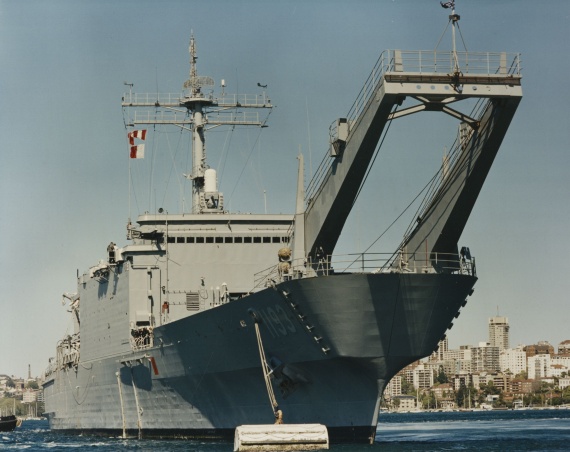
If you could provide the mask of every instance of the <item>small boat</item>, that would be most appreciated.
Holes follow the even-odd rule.
[[[19,420],[16,416],[12,415],[7,415],[9,416],[0,416],[0,432],[12,431],[13,430],[17,427],[21,425],[21,420]]]

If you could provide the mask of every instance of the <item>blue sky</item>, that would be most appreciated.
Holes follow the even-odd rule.
[[[120,101],[127,81],[135,84],[135,92],[179,92],[188,75],[188,41],[192,30],[197,40],[199,73],[227,81],[226,92],[258,93],[257,82],[266,83],[275,108],[239,180],[258,132],[238,132],[226,151],[227,133],[215,133],[208,146],[209,162],[220,170],[222,188],[232,210],[264,212],[264,190],[269,212],[293,212],[298,149],[305,154],[306,170],[315,169],[327,148],[329,124],[348,111],[382,49],[433,50],[446,25],[448,12],[436,0],[268,1],[0,0],[0,292],[2,296],[0,316],[0,373],[26,375],[29,363],[35,376],[40,374],[55,351],[55,344],[71,327],[68,314],[60,302],[62,292],[75,291],[75,276],[104,257],[107,243],[125,244],[125,226],[129,211],[126,145]],[[457,0],[461,29],[468,51],[502,51],[522,53],[524,97],[461,240],[476,255],[479,279],[474,293],[449,335],[451,347],[487,340],[487,320],[498,311],[510,319],[512,345],[548,340],[555,345],[570,337],[569,199],[570,91],[566,75],[570,74],[570,1]],[[394,124],[338,245],[343,252],[358,252],[368,247],[431,176],[440,163],[444,147],[451,145],[457,125],[453,119],[427,112]],[[164,198],[158,182],[155,191],[140,194],[132,212],[156,209]],[[371,250],[392,252],[408,224],[400,224]],[[450,34],[446,34],[439,48],[449,48]],[[164,206],[172,210],[176,200]]]

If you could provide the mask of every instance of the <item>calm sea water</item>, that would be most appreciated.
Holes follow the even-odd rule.
[[[378,431],[374,445],[333,445],[330,450],[341,452],[447,451],[570,451],[570,410],[539,410],[535,411],[512,411],[382,414],[379,419]],[[0,433],[0,450],[57,451],[89,451],[104,452],[121,450],[155,452],[172,451],[229,452],[233,451],[233,444],[226,442],[170,441],[143,440],[63,435],[49,430],[47,421],[26,421],[15,432]]]

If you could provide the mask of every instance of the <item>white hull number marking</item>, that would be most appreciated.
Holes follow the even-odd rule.
[[[288,316],[284,309],[278,305],[274,306],[265,308],[260,310],[264,321],[273,337],[285,336],[291,333],[297,332],[295,326]]]

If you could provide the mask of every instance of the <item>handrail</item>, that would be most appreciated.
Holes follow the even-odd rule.
[[[357,253],[341,255],[332,255],[324,256],[316,261],[301,259],[288,261],[286,267],[281,263],[270,267],[255,274],[253,291],[274,285],[287,280],[326,276],[351,273],[371,274],[378,273],[429,273],[433,274],[448,273],[476,276],[475,259],[466,257],[451,253],[422,253],[418,252],[413,255],[407,255],[405,260],[401,254],[387,253]]]
[[[182,107],[189,98],[182,93],[134,93],[131,92],[123,94],[122,99],[123,106],[131,106]],[[201,98],[205,101],[210,102],[215,106],[253,107],[257,108],[266,107],[271,107],[271,102],[266,93],[260,94],[232,94],[224,93],[215,97],[213,93],[201,94]]]
[[[158,124],[170,124],[174,123],[179,124],[193,124],[193,118],[184,111],[176,111],[165,109],[167,110],[153,111],[149,110],[141,111],[136,111],[133,116],[133,122],[137,124],[145,123]],[[211,112],[206,115],[206,123],[217,124],[221,123],[226,124],[260,124],[261,122],[259,113],[254,111],[240,111],[236,112],[226,111],[221,112]]]

